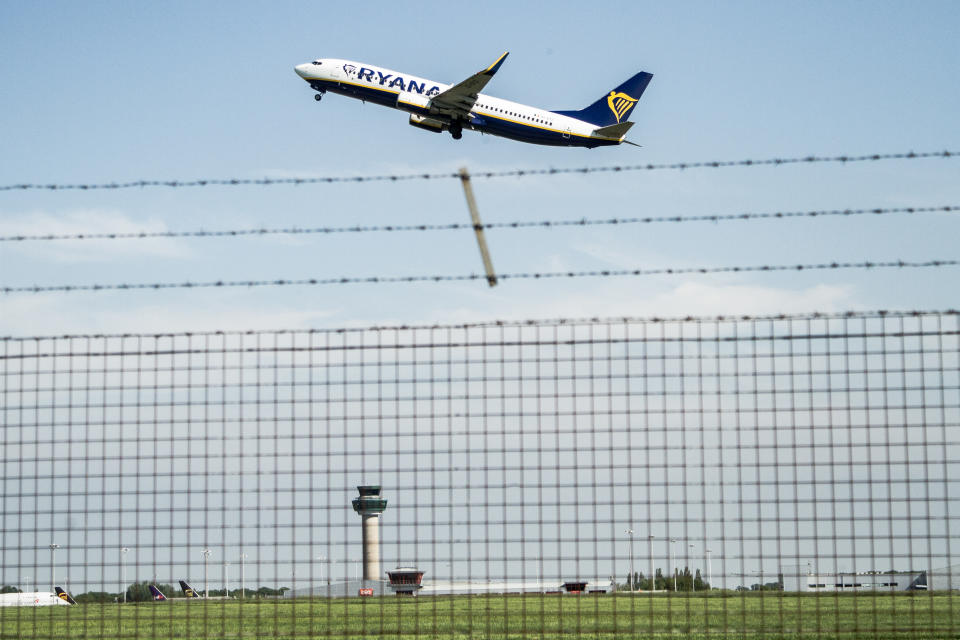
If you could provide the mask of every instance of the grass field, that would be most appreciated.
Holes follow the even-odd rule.
[[[410,598],[385,597],[381,598],[225,601],[176,600],[138,605],[83,605],[60,607],[0,609],[0,639],[64,638],[322,638],[402,638],[501,639],[746,638],[960,638],[960,595],[923,593],[909,594],[788,594],[765,592],[761,593],[722,593],[688,595],[514,596],[489,595]]]

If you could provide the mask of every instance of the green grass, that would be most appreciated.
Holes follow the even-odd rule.
[[[688,595],[510,596],[492,595],[404,598],[389,596],[380,598],[226,601],[181,600],[137,605],[82,605],[62,607],[0,609],[0,639],[75,638],[331,638],[356,640],[378,638],[522,639],[725,638],[733,639],[804,638],[960,638],[960,595],[927,593],[905,594],[791,594],[767,593],[720,593]]]

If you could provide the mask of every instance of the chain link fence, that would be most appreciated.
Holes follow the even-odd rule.
[[[960,630],[960,561],[960,314],[950,311],[720,318],[571,320],[312,331],[7,338],[0,340],[2,520],[0,635],[6,638],[139,637],[736,638],[956,638]],[[58,588],[73,598],[74,606],[52,594]]]

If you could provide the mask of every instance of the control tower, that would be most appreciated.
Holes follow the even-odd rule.
[[[381,498],[381,485],[368,485],[366,486],[358,486],[359,496],[352,501],[353,508],[362,518],[363,542],[363,580],[381,580],[380,569],[379,524],[379,516],[386,509],[387,503],[386,499]]]

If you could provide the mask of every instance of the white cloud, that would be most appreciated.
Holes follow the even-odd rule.
[[[42,212],[8,215],[0,222],[0,235],[13,236],[80,235],[162,233],[168,230],[164,222],[154,219],[143,221],[135,220],[120,212],[105,210],[77,210],[61,214]],[[17,243],[19,249],[28,251],[40,259],[64,263],[71,262],[105,262],[121,256],[142,255],[170,258],[183,258],[190,254],[183,240],[171,238],[152,238],[119,240],[102,239],[40,240],[27,240]],[[9,250],[14,242],[7,242]]]
[[[722,274],[715,276],[691,276],[678,281],[672,278],[608,278],[534,281],[508,280],[491,289],[480,281],[397,286],[396,290],[370,290],[360,295],[338,289],[294,288],[275,291],[243,288],[160,292],[93,292],[34,294],[14,294],[1,298],[0,335],[60,335],[65,334],[269,330],[381,326],[408,324],[453,324],[499,320],[514,320],[599,317],[671,317],[823,312],[863,309],[853,284],[816,284],[804,287],[770,286],[746,282],[747,275]],[[371,304],[366,295],[377,296],[381,303]]]
[[[856,309],[853,287],[848,285],[827,285],[821,284],[799,290],[739,284],[712,285],[708,283],[691,281],[681,284],[670,291],[643,302],[643,315],[684,315],[751,314],[798,313],[815,311],[830,312]]]
[[[189,292],[189,296],[204,296],[200,298],[181,297],[182,302],[171,304],[153,300],[138,305],[129,292],[98,293],[95,303],[85,305],[79,297],[89,294],[64,294],[60,293],[13,295],[2,300],[3,312],[0,316],[0,335],[23,336],[38,336],[76,334],[171,333],[197,331],[231,331],[305,329],[323,325],[323,321],[337,313],[338,309],[298,309],[286,304],[250,305],[241,291],[219,292],[212,300],[212,293]]]
[[[515,296],[500,298],[481,308],[461,307],[444,311],[438,321],[454,323],[485,321],[493,319],[563,318],[608,317],[675,317],[729,315],[758,315],[784,313],[831,312],[857,309],[854,288],[849,285],[816,285],[802,289],[781,288],[747,284],[708,282],[689,280],[668,288],[640,289],[634,280],[624,279],[617,282],[611,281],[567,295],[525,300],[517,305]]]

